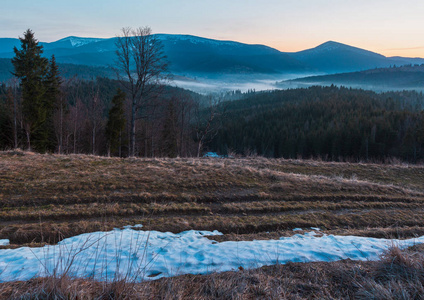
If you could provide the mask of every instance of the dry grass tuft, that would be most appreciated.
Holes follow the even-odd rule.
[[[357,284],[362,288],[358,292],[358,297],[364,299],[422,299],[424,292],[424,253],[411,250],[402,250],[394,246],[384,253],[381,260],[377,262],[371,273],[371,278],[357,280]]]
[[[0,299],[45,299],[64,300],[73,299],[77,300],[92,299],[102,300],[123,299],[141,299],[140,291],[135,288],[135,284],[121,280],[108,283],[98,282],[88,279],[78,279],[67,277],[57,277],[53,276],[48,278],[35,279],[25,282],[21,282],[5,283],[0,286]]]

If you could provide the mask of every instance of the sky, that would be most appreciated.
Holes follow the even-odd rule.
[[[232,40],[252,44],[264,44],[285,52],[293,52],[311,48],[330,40],[339,42],[380,53],[387,56],[424,57],[424,0],[274,0],[93,0],[0,0],[1,13],[0,20],[0,37],[11,37],[16,38],[29,28],[34,31],[37,39],[44,42],[50,42],[69,36],[98,37],[113,37],[119,34],[122,27],[150,26],[154,33],[187,34],[222,40]]]

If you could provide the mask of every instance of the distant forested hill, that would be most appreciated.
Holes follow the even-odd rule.
[[[10,59],[0,58],[0,82],[4,82],[12,78],[11,72],[13,71],[13,66]]]
[[[305,77],[286,81],[279,84],[282,87],[288,84],[319,85],[332,85],[330,84],[356,87],[360,87],[368,89],[395,90],[404,89],[424,89],[424,64],[420,65],[407,65],[399,67],[380,68],[357,72],[344,73],[329,75]]]
[[[374,92],[356,89],[340,88],[332,86],[256,93],[242,100],[225,103],[226,115],[223,121],[221,130],[210,145],[210,150],[225,153],[230,150],[240,154],[256,154],[270,157],[301,158],[319,157],[330,160],[366,160],[371,159],[384,160],[390,157],[395,157],[409,161],[424,160],[424,98],[421,92],[394,92],[378,94]]]
[[[99,77],[111,78],[115,78],[116,74],[113,69],[106,67],[99,67],[83,65],[71,64],[67,64],[59,63],[59,70],[62,77],[67,78],[77,77],[81,79],[91,80]],[[13,70],[13,66],[10,59],[6,58],[0,58],[0,82],[5,82],[11,79]]]

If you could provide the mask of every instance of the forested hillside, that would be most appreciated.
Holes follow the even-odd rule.
[[[231,102],[226,105],[226,116],[222,124],[222,129],[210,145],[211,150],[223,153],[230,151],[240,154],[255,154],[269,157],[302,158],[319,157],[326,160],[348,160],[352,161],[371,160],[384,160],[395,157],[406,161],[415,162],[424,159],[424,98],[421,92],[394,92],[378,94],[370,91],[342,88],[331,86],[256,93],[243,100]]]
[[[80,79],[92,80],[98,77],[116,78],[116,72],[111,68],[104,67],[100,66],[90,66],[77,64],[63,63],[58,63],[60,73],[63,78],[72,78],[76,77]],[[13,66],[11,60],[7,58],[0,58],[0,82],[5,82],[10,81],[13,77]]]

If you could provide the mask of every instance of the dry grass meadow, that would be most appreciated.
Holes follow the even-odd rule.
[[[40,246],[82,233],[111,229],[127,225],[144,224],[143,229],[177,232],[192,229],[222,231],[224,236],[213,238],[219,241],[234,240],[269,239],[293,234],[292,228],[320,227],[324,233],[392,238],[406,238],[424,235],[424,166],[399,164],[362,164],[258,158],[229,159],[197,158],[160,159],[156,158],[110,158],[81,155],[44,155],[18,151],[0,152],[0,239],[10,239],[12,248],[25,245]],[[416,250],[413,259],[408,252],[390,253],[382,261],[361,263],[348,261],[331,263],[293,264],[203,276],[189,275],[130,286],[117,282],[111,285],[66,278],[2,284],[0,290],[0,298],[51,299],[40,292],[38,296],[23,293],[41,286],[44,292],[60,290],[65,295],[63,299],[115,299],[127,293],[121,289],[130,289],[134,298],[180,299],[192,295],[196,299],[273,298],[293,299],[369,297],[373,293],[380,296],[374,299],[389,299],[410,283],[417,293],[409,292],[404,299],[414,299],[413,295],[422,295],[423,273],[422,250]],[[398,265],[402,267],[397,281],[380,270]],[[87,286],[86,295],[81,294],[80,285]],[[418,281],[413,284],[404,278]]]

